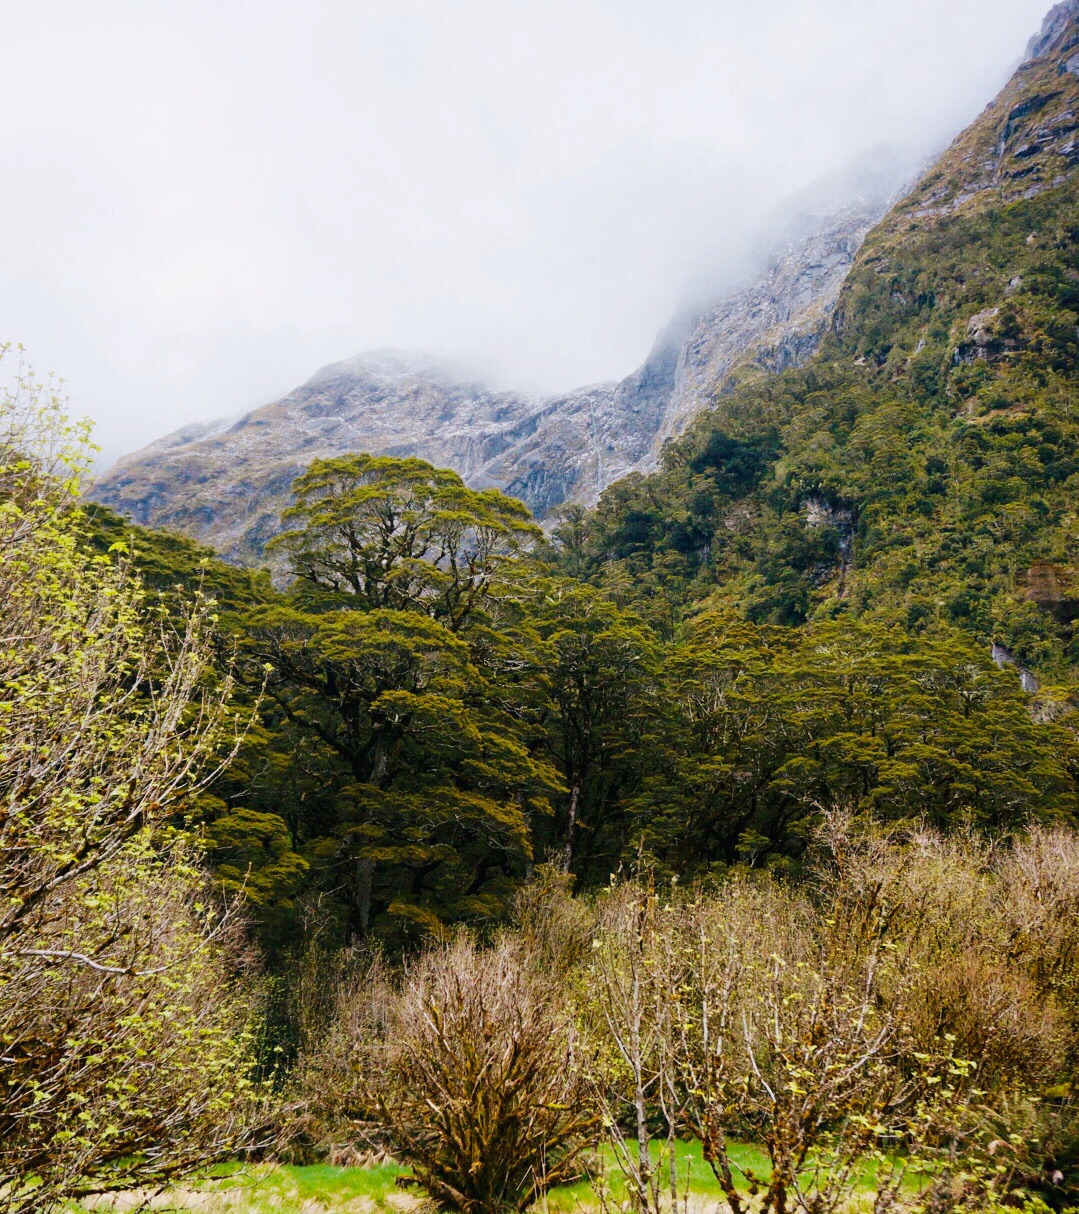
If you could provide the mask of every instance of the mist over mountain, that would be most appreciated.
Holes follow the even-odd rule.
[[[699,411],[753,369],[772,372],[803,363],[817,348],[847,271],[868,230],[881,216],[909,168],[894,151],[881,150],[851,166],[848,171],[793,199],[762,228],[759,242],[774,244],[750,277],[708,297],[702,283],[694,284],[681,311],[659,335],[647,361],[621,381],[595,384],[556,397],[492,388],[465,368],[429,353],[388,350],[370,352],[323,368],[292,393],[235,421],[188,426],[119,461],[93,488],[93,496],[145,525],[175,527],[238,560],[258,560],[288,500],[290,483],[312,459],[361,450],[378,454],[413,455],[458,470],[473,487],[496,487],[524,500],[540,519],[570,501],[592,505],[606,486],[629,473],[654,470],[664,442],[678,435]]]
[[[73,6],[63,0],[39,0],[5,13],[12,56],[0,85],[6,115],[0,148],[18,180],[0,200],[0,336],[26,345],[38,370],[61,372],[78,410],[94,418],[104,469],[112,460],[190,422],[240,414],[277,398],[321,366],[367,349],[394,347],[445,352],[467,364],[484,383],[545,396],[625,375],[641,363],[690,279],[705,278],[704,303],[753,268],[746,258],[765,214],[818,177],[834,174],[866,148],[899,143],[915,161],[943,145],[1003,83],[1043,14],[1044,0],[921,0],[891,6],[844,0],[761,4],[684,0],[665,5],[607,0],[529,0],[504,8],[482,0],[324,4],[311,9],[291,1]]]

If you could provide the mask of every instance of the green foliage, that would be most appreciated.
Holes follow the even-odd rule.
[[[331,833],[306,842],[313,859],[348,893],[350,932],[365,936],[375,912],[437,931],[441,913],[499,913],[498,896],[483,890],[490,869],[520,867],[531,855],[529,816],[545,812],[556,774],[530,754],[515,716],[501,704],[487,674],[473,662],[468,643],[436,620],[413,611],[332,611],[314,614],[283,605],[259,609],[248,617],[245,650],[256,664],[266,664],[270,719],[319,743],[319,756],[335,781]],[[379,875],[387,867],[393,875],[386,885]]]
[[[352,538],[335,548],[318,522],[312,536],[292,532],[289,549],[306,554],[306,572],[282,593],[257,580],[241,584],[218,627],[238,652],[250,693],[265,687],[261,719],[213,793],[194,807],[224,888],[244,892],[266,945],[292,948],[313,897],[339,942],[378,934],[395,946],[458,923],[499,921],[534,859],[548,857],[590,886],[643,854],[669,874],[716,874],[738,865],[796,866],[819,814],[840,805],[877,819],[971,825],[992,832],[1075,815],[1079,767],[1067,688],[1048,688],[1032,703],[1013,668],[999,668],[960,610],[924,612],[871,605],[854,562],[844,569],[845,597],[823,601],[819,574],[850,558],[845,514],[833,510],[831,526],[807,511],[783,512],[775,503],[759,507],[764,537],[750,565],[711,591],[711,600],[679,626],[671,581],[623,585],[606,570],[598,587],[504,553],[447,614],[442,571],[421,555],[402,559],[410,589],[393,607],[378,606],[398,579],[342,581],[336,567],[386,569],[387,530],[347,524],[352,481],[360,483],[360,520],[399,518],[399,498],[409,497],[408,531],[426,553],[444,520],[427,518],[413,488],[439,479],[410,463],[379,462],[377,479],[363,462],[335,468],[334,499],[322,477],[317,508]],[[968,583],[967,600],[996,623],[994,636],[1017,655],[1055,654],[1038,604],[998,594],[988,607]],[[850,429],[862,451],[896,452],[905,412],[864,413]],[[172,543],[168,550],[185,578],[226,580],[230,574]],[[761,448],[723,442],[708,448],[758,470]],[[894,558],[907,587],[924,574],[917,561]],[[557,558],[563,564],[588,557],[583,541]],[[563,533],[599,525],[597,518],[568,520]],[[804,475],[788,459],[787,478]]]
[[[271,590],[267,572],[240,568],[222,561],[213,551],[175,533],[141,527],[128,522],[109,508],[89,501],[82,506],[86,527],[85,543],[94,553],[119,555],[129,560],[138,571],[140,583],[149,590],[168,595],[179,591],[181,598],[199,592],[212,599],[219,611],[229,613],[261,601]]]
[[[296,503],[284,512],[284,521],[300,524],[271,541],[270,548],[284,551],[295,576],[312,587],[319,601],[330,595],[350,596],[353,608],[421,610],[456,631],[483,600],[499,568],[540,535],[523,504],[494,490],[470,491],[454,471],[436,469],[422,460],[357,455],[317,461],[292,485]]]
[[[493,492],[475,493],[456,476],[417,461],[358,457],[316,463],[296,484],[297,500],[288,517],[304,524],[279,540],[297,576],[286,594],[269,593],[235,618],[240,655],[251,687],[266,687],[263,730],[240,757],[248,788],[236,778],[230,802],[247,801],[246,815],[273,812],[288,824],[293,851],[270,868],[275,876],[307,864],[314,886],[336,890],[341,930],[346,938],[365,938],[375,927],[398,940],[433,932],[459,918],[499,917],[532,855],[532,823],[550,812],[549,798],[560,787],[557,772],[535,749],[541,727],[534,702],[544,658],[536,630],[521,626],[511,588],[502,584],[502,570],[538,532],[519,503]]]
[[[205,598],[167,604],[148,592],[123,559],[93,552],[76,494],[87,454],[64,419],[62,402],[27,377],[19,377],[15,391],[0,394],[0,1210],[18,1214],[54,1209],[71,1196],[127,1189],[190,1173],[244,1146],[262,1097],[250,1078],[257,990],[240,970],[237,919],[215,900],[191,844],[170,829],[169,820],[194,796],[235,733],[227,672],[215,671],[211,659],[212,612]]]
[[[1079,755],[1072,730],[1061,724],[1036,723],[1014,670],[999,670],[988,653],[955,629],[913,637],[903,629],[865,622],[823,621],[801,630],[749,624],[730,611],[709,611],[688,621],[670,652],[665,672],[670,724],[666,752],[652,751],[651,774],[632,804],[640,843],[674,872],[700,871],[702,867],[798,856],[807,831],[823,810],[844,806],[874,818],[895,821],[928,820],[942,826],[965,823],[992,831],[1015,829],[1033,816],[1072,820],[1077,810]]]
[[[998,640],[1052,680],[1065,675],[1074,659],[1071,623],[1076,615],[1070,584],[1075,539],[1074,493],[1079,464],[1079,420],[1073,407],[1076,355],[1079,210],[1070,184],[1004,208],[961,211],[946,219],[912,221],[902,209],[869,238],[843,293],[837,330],[807,369],[744,383],[669,447],[660,474],[626,480],[608,490],[591,519],[561,531],[567,565],[637,607],[666,632],[693,602],[714,592],[755,622],[794,624],[823,615],[878,615],[916,631],[934,621],[954,623],[983,641]],[[1052,602],[1030,585],[1030,570],[1051,566],[1064,589]],[[968,325],[992,308],[988,333],[968,338]]]
[[[670,875],[718,874],[735,865],[797,867],[819,813],[841,804],[867,817],[1009,831],[1029,820],[1072,820],[1076,807],[1075,687],[1079,610],[1079,422],[1074,403],[1079,361],[1079,208],[1071,178],[1006,203],[990,190],[945,208],[932,191],[961,192],[971,166],[1029,123],[992,109],[867,240],[841,296],[833,328],[808,366],[777,375],[740,371],[735,387],[667,448],[660,472],[611,485],[593,512],[571,507],[546,546],[521,504],[417,460],[357,455],[318,461],[300,478],[275,550],[289,571],[287,584],[226,567],[185,541],[124,527],[105,511],[94,514],[98,549],[122,542],[153,586],[204,586],[223,605],[217,628],[222,661],[235,645],[250,700],[267,684],[260,720],[210,798],[190,807],[228,888],[243,888],[267,946],[294,947],[313,906],[339,942],[372,934],[398,945],[462,922],[498,922],[534,862],[548,858],[589,886],[641,855]],[[1031,124],[1051,98],[1076,87],[1069,76],[1039,93]],[[1018,669],[1043,685],[1034,698],[1019,688]]]
[[[309,866],[307,862],[292,850],[292,843],[286,822],[278,815],[241,807],[232,809],[219,800],[212,810],[213,816],[204,836],[207,857],[214,866],[219,887],[229,895],[243,895],[258,912],[263,920],[280,929],[295,910],[294,895],[301,887]]]
[[[660,719],[661,648],[651,630],[638,619],[585,585],[544,581],[538,588],[535,625],[550,649],[547,750],[557,764],[567,791],[548,843],[568,871],[574,864],[600,881],[615,867],[626,846],[625,803],[639,786],[649,759],[649,745]]]

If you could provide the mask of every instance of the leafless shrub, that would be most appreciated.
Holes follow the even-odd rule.
[[[995,901],[1005,953],[1011,963],[1021,965],[1041,992],[1058,996],[1073,1021],[1079,1022],[1079,837],[1073,829],[1037,827],[998,856],[992,870],[997,888]]]
[[[618,881],[599,899],[594,944],[582,1003],[596,1043],[589,1075],[615,1164],[625,1180],[630,1208],[643,1214],[658,1214],[685,1202],[688,1192],[686,1177],[679,1177],[675,1143],[681,1127],[685,1097],[676,1066],[676,1001],[671,995],[680,987],[678,917],[663,905],[652,885]],[[604,1204],[609,1204],[608,1188],[602,1175],[594,1183]]]
[[[466,1214],[487,1214],[526,1207],[539,1193],[576,1175],[577,1160],[595,1121],[576,1062],[572,1019],[561,1007],[561,991],[539,977],[519,944],[506,938],[487,950],[462,937],[450,945],[427,952],[409,968],[385,1012],[378,1040],[357,1042],[363,1082],[393,1140],[396,1154],[412,1165],[416,1177],[438,1201]]]
[[[911,1176],[935,1177],[927,1199],[942,1205],[968,1204],[1008,1192],[1019,1172],[1012,1131],[999,1138],[1003,1118],[1030,1125],[1031,1106],[1018,1095],[1059,1073],[1068,1033],[1058,1007],[1048,1007],[1029,970],[992,959],[999,950],[999,857],[990,849],[923,836],[904,841],[847,836],[821,860],[821,880],[798,888],[759,876],[734,878],[709,897],[660,898],[646,886],[618,886],[601,903],[589,990],[602,1043],[593,1072],[601,1083],[607,1133],[635,1208],[654,1211],[677,1204],[678,1177],[665,1178],[646,1147],[658,1137],[670,1144],[679,1129],[698,1137],[733,1214],[755,1211],[829,1214],[850,1202],[869,1164],[875,1171],[874,1209],[882,1212],[906,1203]],[[769,1178],[739,1172],[728,1144],[734,1138],[758,1140],[771,1158]],[[952,850],[974,847],[964,867]]]
[[[381,956],[363,951],[327,949],[323,944],[318,913],[311,915],[309,944],[291,967],[283,992],[297,1037],[297,1057],[285,1090],[275,1151],[279,1158],[294,1162],[356,1158],[384,1158],[392,1148],[371,1085],[360,1080],[382,1064],[385,1027],[400,993],[395,975]],[[513,940],[523,964],[541,987],[556,993],[564,1007],[573,1006],[584,978],[583,962],[590,957],[595,915],[586,901],[572,897],[570,878],[552,866],[543,865],[515,899]]]
[[[941,1041],[972,1065],[969,1087],[978,1094],[979,1116],[959,1136],[952,1152],[965,1154],[968,1170],[1000,1192],[1019,1184],[1060,1192],[1079,1192],[1079,1124],[1072,1092],[1079,1052],[1079,840],[1070,829],[1037,827],[1020,839],[991,843],[960,832],[947,837],[926,830],[888,837],[867,835],[839,819],[830,825],[821,866],[823,884],[842,904],[878,905],[887,920],[888,940],[903,980],[884,993],[907,1028],[908,1067],[917,1053],[938,1049]]]
[[[990,845],[963,834],[946,837],[922,830],[906,837],[846,839],[829,877],[839,901],[880,904],[887,916],[889,941],[902,954],[904,974],[917,976],[905,987],[906,1015],[924,1041],[949,1034],[977,1060],[979,1083],[991,1091],[1024,1082],[1033,1087],[1051,1083],[1074,1039],[1079,1008],[1073,1003],[1079,943],[1079,844],[1072,832],[1038,830],[1013,842]]]
[[[532,879],[520,889],[514,904],[514,920],[515,934],[530,964],[550,982],[572,983],[589,957],[596,928],[596,917],[592,904],[572,895],[572,878],[558,866],[547,864],[538,867]]]
[[[282,1119],[275,1148],[278,1157],[295,1162],[350,1159],[386,1159],[391,1148],[377,1106],[361,1076],[370,1068],[397,992],[391,974],[379,955],[322,949],[316,942],[298,962],[287,993],[299,1032],[297,1057],[282,1103]]]
[[[781,1214],[792,1206],[814,1213],[837,1210],[849,1201],[868,1159],[877,1165],[876,1211],[898,1204],[908,1166],[915,1165],[928,1128],[954,1113],[949,1106],[960,1097],[954,1084],[939,1084],[939,1070],[951,1068],[961,1075],[964,1065],[949,1057],[924,1057],[916,1069],[904,1068],[903,1023],[882,993],[899,981],[878,913],[864,906],[847,915],[840,906],[817,907],[804,895],[770,881],[735,880],[708,902],[684,907],[679,934],[685,953],[685,975],[678,997],[678,1060],[687,1097],[687,1118],[734,1214],[750,1209],[749,1197],[760,1194],[759,1209]],[[762,1143],[771,1160],[768,1181],[747,1172],[740,1178],[728,1146],[733,1133],[748,1134]],[[909,1156],[898,1165],[883,1147],[904,1142]]]
[[[676,1136],[697,1136],[732,1214],[834,1214],[849,1205],[872,1165],[876,1191],[860,1200],[878,1214],[908,1206],[944,1211],[1020,1200],[1023,1185],[1067,1187],[1066,1164],[1079,1143],[1070,1092],[1076,1065],[1079,845],[1068,831],[1039,831],[1008,845],[929,833],[867,834],[835,820],[814,861],[815,879],[797,886],[757,875],[733,877],[707,897],[621,881],[592,901],[570,899],[563,877],[542,874],[519,900],[516,932],[485,951],[465,939],[428,953],[397,981],[377,966],[348,990],[308,1084],[348,1093],[356,1129],[380,1123],[437,1201],[472,1214],[516,1206],[571,1173],[592,1121],[583,1108],[592,1103],[628,1188],[627,1207],[650,1214],[686,1208],[686,1178],[674,1168]],[[759,1141],[771,1159],[769,1177],[739,1171],[730,1144],[734,1139]],[[584,1040],[572,1038],[571,1011]]]

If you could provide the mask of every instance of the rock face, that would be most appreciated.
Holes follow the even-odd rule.
[[[1066,182],[1079,162],[1079,99],[1075,92],[1079,70],[1079,0],[1067,0],[1053,8],[1027,49],[1027,56],[1010,81],[979,118],[958,137],[916,187],[891,213],[874,235],[877,246],[941,219],[987,211],[1023,199],[1031,199]],[[841,300],[838,321],[841,328],[844,322]],[[1011,284],[1014,291],[1023,285],[1020,278]]]
[[[653,463],[663,442],[681,433],[696,414],[709,406],[716,396],[729,391],[737,380],[755,369],[774,373],[806,362],[815,352],[826,330],[843,282],[866,236],[887,209],[888,197],[879,191],[853,202],[824,218],[803,217],[804,234],[783,243],[757,279],[707,307],[695,317],[689,332],[677,350],[670,350],[672,373],[663,417],[649,453]]]
[[[1069,32],[1069,24],[1079,11],[1079,0],[1065,0],[1052,8],[1045,18],[1040,32],[1032,38],[1027,48],[1026,57],[1028,61],[1043,57],[1053,49],[1054,45],[1061,37]],[[1060,53],[1065,53],[1071,46],[1061,48]],[[1073,34],[1072,45],[1079,45]],[[1065,66],[1067,70],[1072,71],[1069,61]]]
[[[495,486],[523,499],[541,519],[569,500],[591,505],[605,487],[631,471],[653,469],[664,442],[682,431],[695,414],[749,369],[777,370],[805,361],[818,347],[845,276],[867,232],[886,210],[887,199],[877,190],[825,216],[802,216],[799,236],[786,239],[756,278],[668,327],[643,365],[627,378],[549,397],[489,389],[460,367],[428,355],[381,350],[328,366],[288,395],[237,420],[188,426],[119,461],[91,490],[90,496],[145,525],[174,528],[214,547],[234,562],[258,561],[288,499],[290,482],[316,458],[356,451],[417,456],[458,471],[473,487]]]

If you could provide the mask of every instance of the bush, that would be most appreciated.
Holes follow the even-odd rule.
[[[818,870],[822,892],[850,910],[874,905],[887,920],[887,941],[903,980],[890,985],[887,996],[905,1025],[908,1054],[932,1051],[944,1040],[955,1054],[972,1062],[970,1085],[979,1095],[982,1124],[966,1144],[969,1163],[983,1150],[996,1187],[1038,1190],[1057,1204],[1074,1204],[1079,1192],[1079,1119],[1074,1092],[1079,1040],[1079,835],[1062,827],[1037,827],[1014,841],[991,843],[962,833],[949,836],[919,830],[903,839],[860,835],[842,826],[832,834]]]
[[[483,949],[467,938],[428,952],[396,979],[381,964],[341,985],[333,1021],[301,1068],[310,1100],[359,1138],[382,1132],[436,1200],[466,1214],[521,1208],[548,1186],[570,1178],[593,1126],[602,1125],[635,1214],[663,1214],[686,1200],[673,1149],[676,1137],[697,1137],[733,1214],[836,1211],[855,1199],[868,1169],[874,1174],[876,1214],[911,1206],[942,1211],[1020,1205],[1034,1191],[1056,1206],[1073,1205],[1079,1173],[1079,1126],[1073,1094],[1079,1050],[1079,837],[1069,830],[1040,828],[1007,843],[924,831],[867,833],[837,818],[819,839],[805,880],[798,883],[741,870],[707,892],[619,879],[595,899],[573,899],[564,876],[545,869],[518,899],[516,932]],[[771,1162],[769,1177],[739,1170],[727,1144],[748,1138],[762,1144]]]
[[[699,1139],[732,1212],[836,1209],[852,1198],[867,1166],[874,1167],[877,1213],[908,1204],[910,1181],[919,1174],[932,1181],[923,1199],[937,1209],[1017,1202],[1034,1190],[1059,1204],[1075,1204],[1079,1133],[1072,1092],[1079,1049],[1079,840],[1071,830],[1039,828],[1008,844],[929,832],[866,833],[835,819],[819,842],[807,881],[797,885],[758,874],[733,874],[712,893],[658,891],[646,884],[617,884],[600,900],[585,1011],[598,1042],[595,1065],[611,1148],[635,1209],[657,1211],[677,1204],[678,1178],[662,1174],[647,1143],[688,1133]],[[771,1160],[770,1177],[739,1176],[727,1142],[746,1137],[761,1143]]]
[[[941,1039],[923,1051],[906,1017],[908,977],[888,938],[888,921],[870,897],[844,897],[842,882],[833,879],[828,892],[742,872],[711,892],[660,890],[650,882],[618,881],[597,900],[593,942],[579,1009],[593,1042],[590,1072],[613,1160],[625,1182],[628,1206],[635,1214],[666,1214],[685,1205],[688,1177],[679,1173],[675,1140],[689,1135],[699,1140],[732,1214],[834,1211],[851,1202],[868,1166],[875,1168],[877,1214],[902,1206],[912,1176],[938,1164],[941,1139],[966,1132],[971,1106],[970,1064]],[[770,1159],[770,1176],[753,1175],[735,1161],[729,1143],[746,1138],[760,1143]]]
[[[379,954],[325,948],[317,934],[300,955],[293,959],[279,992],[287,1034],[295,1042],[296,1056],[286,1088],[276,1150],[279,1157],[292,1163],[384,1159],[391,1145],[363,1076],[367,1069],[362,1063],[376,1048],[397,993],[391,973]]]
[[[227,686],[212,678],[212,607],[204,601],[175,616],[158,608],[120,559],[89,554],[77,495],[83,458],[58,401],[22,379],[13,393],[0,394],[0,1212],[19,1214],[55,1209],[74,1196],[154,1184],[194,1171],[244,1146],[259,1109],[259,1094],[250,1082],[255,992],[244,970],[241,925],[214,901],[197,857],[169,825],[231,737]]]
[[[546,1189],[576,1176],[576,1162],[595,1122],[577,1064],[572,1019],[561,1007],[563,991],[534,970],[520,944],[508,938],[485,950],[462,937],[451,945],[426,952],[409,968],[385,1011],[377,1039],[357,1041],[363,1083],[393,1140],[395,1151],[435,1199],[465,1214],[491,1214],[525,1207]]]

